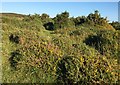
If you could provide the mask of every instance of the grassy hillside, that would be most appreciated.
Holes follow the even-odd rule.
[[[15,17],[20,18],[26,16],[26,15],[14,13],[0,13],[1,16],[8,17]]]
[[[97,83],[101,84],[104,83],[108,83],[112,84],[115,83],[117,84],[119,80],[120,75],[120,71],[118,62],[118,58],[120,54],[119,44],[120,32],[119,30],[115,30],[110,24],[106,22],[105,25],[99,25],[96,23],[86,21],[81,24],[76,25],[73,19],[71,18],[64,18],[64,23],[56,21],[63,15],[59,15],[58,17],[53,18],[53,19],[48,16],[44,14],[40,16],[41,15],[34,14],[36,15],[25,15],[27,16],[20,15],[20,17],[16,17],[16,14],[3,14],[1,18],[2,18],[2,32],[1,30],[2,36],[2,66],[3,74],[2,79],[3,83],[52,83],[79,84],[84,85],[90,83],[90,84]],[[81,21],[78,22],[81,23]]]

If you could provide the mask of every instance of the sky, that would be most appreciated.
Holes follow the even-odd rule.
[[[0,0],[3,2],[118,2],[120,0]]]
[[[82,16],[86,16],[91,13],[92,13],[96,10],[99,10],[100,14],[104,17],[108,17],[108,20],[113,21],[118,21],[118,2],[3,2],[2,5],[2,12],[9,13],[13,13],[28,14],[35,14],[35,13],[39,14],[46,13],[50,15],[50,17],[54,17],[57,15],[55,14],[60,14],[61,12],[68,11],[70,13],[70,17],[75,16],[73,17]]]

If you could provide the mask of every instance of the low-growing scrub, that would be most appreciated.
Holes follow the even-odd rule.
[[[103,84],[108,83],[113,83],[115,78],[117,78],[113,76],[111,66],[108,61],[105,57],[98,56],[94,57],[90,56],[82,56],[82,55],[77,57],[73,56],[66,56],[61,60],[58,62],[57,72],[58,76],[58,82],[60,83],[64,83],[69,85],[70,84],[82,84],[82,85],[87,84],[100,83],[98,84],[105,83]]]
[[[88,45],[93,47],[97,50],[103,55],[106,55],[111,56],[115,58],[119,57],[118,56],[118,51],[119,43],[118,45],[119,36],[119,32],[109,31],[100,31],[97,35],[93,35],[87,36],[89,37],[85,39],[87,40],[83,41]]]
[[[119,80],[119,71],[118,67],[119,47],[119,41],[120,31],[112,29],[112,26],[106,21],[106,19],[100,17],[95,19],[90,17],[98,16],[98,14],[93,14],[88,17],[84,17],[70,18],[68,12],[64,12],[60,14],[53,18],[50,18],[49,15],[45,14],[39,15],[38,14],[32,15],[28,15],[20,17],[16,17],[12,18],[7,15],[2,17],[3,24],[2,29],[3,33],[2,34],[3,38],[2,39],[2,49],[3,63],[2,61],[3,69],[3,77],[2,79],[3,83],[45,83],[70,84],[78,84],[82,85],[93,84],[107,84],[105,83],[112,84],[117,84]],[[99,19],[103,19],[100,22]],[[111,28],[106,28],[108,27],[106,26],[111,27]],[[89,21],[92,20],[92,22]],[[103,25],[106,24],[105,26]]]

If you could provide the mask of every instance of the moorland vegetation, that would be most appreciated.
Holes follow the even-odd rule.
[[[45,83],[70,84],[77,84],[84,85],[96,83],[101,84],[101,85],[106,83],[113,84],[118,84],[120,75],[119,63],[120,47],[118,42],[120,42],[120,22],[113,22],[109,23],[108,19],[101,16],[98,10],[93,13],[91,13],[87,16],[69,17],[69,12],[66,11],[56,15],[53,19],[48,14],[44,13],[40,15],[38,14],[30,15],[26,15],[7,13],[3,13],[1,18],[2,20],[2,31],[1,29],[2,37],[2,42],[0,42],[2,50],[2,65],[3,75],[2,79],[3,83]]]

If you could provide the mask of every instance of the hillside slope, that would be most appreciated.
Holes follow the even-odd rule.
[[[107,24],[105,24],[111,26],[110,30],[106,26],[89,24],[85,22],[79,25],[77,25],[73,26],[74,23],[70,21],[66,18],[69,22],[68,21],[69,25],[64,27],[64,23],[60,26],[57,26],[61,24],[61,23],[58,24],[54,22],[57,18],[52,19],[48,17],[43,20],[39,15],[25,16],[19,15],[23,17],[20,19],[17,17],[10,17],[15,15],[11,15],[7,14],[3,14],[2,19],[2,60],[3,78],[2,76],[3,83],[59,83],[63,83],[67,84],[72,83],[78,84],[99,83],[110,83],[110,84],[114,83],[118,83],[119,79],[118,80],[119,74],[118,64],[119,50],[119,40],[120,32],[119,30],[115,30],[111,25]],[[62,27],[54,30],[55,29],[50,29],[55,23],[57,28],[58,27]],[[46,21],[48,24],[48,20],[51,23],[49,23],[46,28]],[[44,13],[44,17],[46,16]]]

